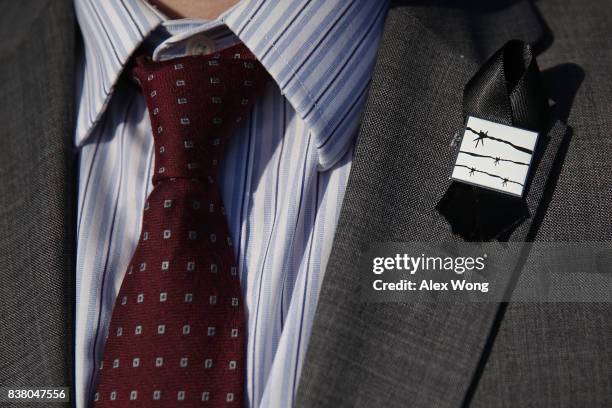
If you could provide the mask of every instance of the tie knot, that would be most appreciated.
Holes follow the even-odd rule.
[[[216,176],[216,168],[222,158],[225,143],[244,119],[259,94],[263,91],[267,77],[266,71],[245,46],[240,44],[212,54],[184,57],[156,63],[145,57],[137,58],[133,74],[142,89],[150,116],[155,144],[155,166],[154,183],[169,178],[191,178],[212,177]]]

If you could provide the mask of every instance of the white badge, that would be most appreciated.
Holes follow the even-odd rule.
[[[491,121],[469,116],[467,122],[460,148],[453,170],[451,179],[519,197],[523,195],[538,135],[536,132],[500,124]]]

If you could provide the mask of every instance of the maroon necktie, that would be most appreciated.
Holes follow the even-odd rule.
[[[242,44],[210,55],[186,57],[163,62],[153,62],[146,58],[138,58],[133,74],[143,90],[151,121],[155,147],[154,187],[145,206],[140,239],[115,303],[94,399],[94,407],[201,407],[237,407],[243,405],[245,364],[245,320],[238,272],[217,179],[217,167],[222,158],[225,143],[251,107],[254,99],[263,91],[267,76],[263,68]]]

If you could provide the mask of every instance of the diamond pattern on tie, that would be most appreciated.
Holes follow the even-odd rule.
[[[163,62],[153,62],[143,56],[137,59],[134,75],[144,94],[151,119],[155,148],[154,188],[145,205],[141,237],[123,282],[114,308],[94,399],[95,407],[152,406],[220,406],[242,406],[244,391],[245,318],[235,259],[217,179],[217,170],[226,141],[248,113],[255,98],[263,91],[267,77],[263,68],[242,44],[211,55],[180,58]]]

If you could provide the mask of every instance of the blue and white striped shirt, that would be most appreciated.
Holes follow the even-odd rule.
[[[350,168],[354,138],[365,99],[388,2],[377,0],[243,0],[214,21],[168,20],[142,0],[74,0],[83,43],[77,80],[77,118],[75,141],[80,157],[77,234],[76,336],[75,379],[77,408],[87,407],[93,393],[95,367],[99,364],[114,300],[138,239],[144,201],[151,189],[152,137],[145,103],[135,87],[120,76],[131,55],[145,41],[153,44],[155,60],[187,55],[196,40],[204,34],[218,49],[240,40],[250,48],[274,79],[242,128],[232,137],[221,170],[222,191],[239,265],[249,327],[246,382],[249,407],[292,407],[321,285]]]

